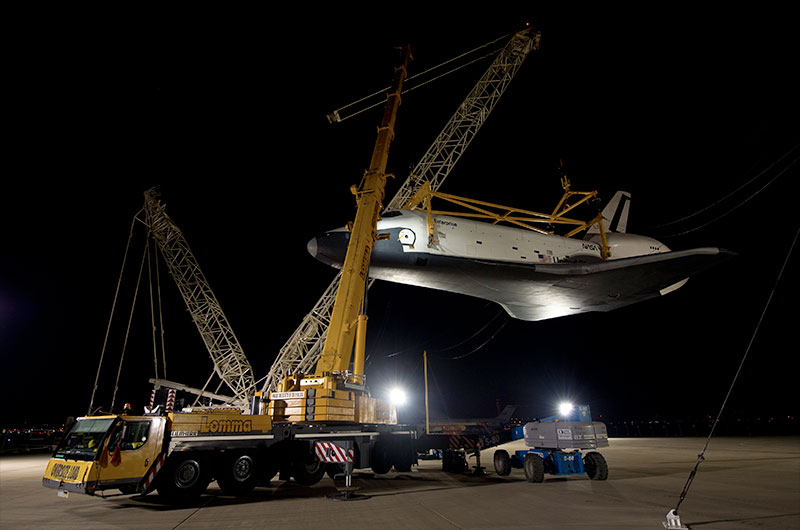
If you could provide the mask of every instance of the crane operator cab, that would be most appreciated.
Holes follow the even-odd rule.
[[[70,492],[91,494],[108,489],[118,489],[124,493],[134,493],[145,489],[144,480],[162,452],[163,429],[166,421],[165,417],[114,415],[112,416],[81,417],[70,427],[48,463],[43,478],[43,486],[57,489],[59,496],[67,497]]]

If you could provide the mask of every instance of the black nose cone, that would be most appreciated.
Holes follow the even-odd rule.
[[[335,267],[340,268],[344,261],[346,253],[349,236],[349,232],[345,231],[332,231],[311,239],[307,244],[307,250],[314,258],[322,262]]]

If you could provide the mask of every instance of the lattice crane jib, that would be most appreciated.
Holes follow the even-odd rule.
[[[252,368],[244,353],[243,349],[209,284],[201,270],[195,257],[180,230],[166,213],[165,206],[158,200],[156,192],[152,189],[145,192],[145,223],[161,254],[211,357],[216,374],[231,389],[236,406],[246,407],[255,390],[255,382]]]
[[[388,209],[402,208],[425,182],[430,182],[431,189],[437,191],[487,118],[530,52],[539,47],[541,34],[530,29],[514,34],[461,104],[433,143],[393,198],[387,205]],[[274,390],[285,375],[297,373],[313,373],[326,339],[335,297],[342,276],[339,272],[330,285],[281,349],[264,382],[262,390],[265,394]]]

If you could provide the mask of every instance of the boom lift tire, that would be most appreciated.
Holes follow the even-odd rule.
[[[184,455],[173,454],[159,478],[159,483],[156,489],[160,495],[175,501],[185,501],[199,496],[207,487],[211,479],[210,467],[207,459],[199,455],[188,453]]]
[[[532,453],[525,454],[523,465],[526,478],[529,482],[540,483],[544,481],[544,463],[542,458],[538,454]]]
[[[511,463],[509,453],[505,450],[496,450],[494,454],[493,460],[496,473],[501,476],[506,476],[510,474],[511,470]]]
[[[326,468],[325,464],[315,459],[312,461],[297,461],[292,464],[292,476],[297,483],[306,486],[312,486],[316,484],[322,479],[325,474]]]
[[[606,461],[602,454],[598,452],[593,451],[586,454],[583,460],[584,462],[584,471],[591,480],[606,480],[608,477],[608,466]]]
[[[256,459],[248,453],[234,452],[221,455],[221,462],[217,470],[216,476],[218,484],[223,493],[227,495],[238,496],[245,495],[251,491],[256,485],[258,477]]]

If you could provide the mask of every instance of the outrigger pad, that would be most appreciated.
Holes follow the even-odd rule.
[[[368,495],[363,495],[356,492],[361,488],[355,487],[344,487],[342,488],[337,488],[337,493],[327,495],[327,498],[334,500],[343,501],[348,501],[365,500],[372,497]]]

